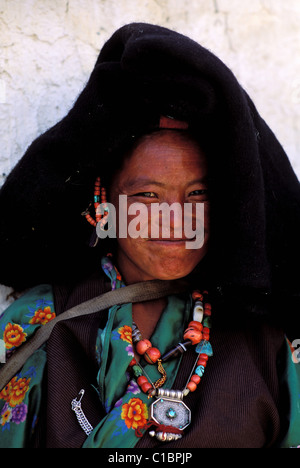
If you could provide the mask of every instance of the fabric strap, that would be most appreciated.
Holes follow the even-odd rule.
[[[121,304],[140,302],[157,299],[172,294],[177,294],[186,291],[187,287],[186,283],[182,281],[172,281],[152,280],[150,281],[142,282],[126,286],[126,287],[105,293],[97,297],[82,303],[77,306],[70,309],[61,314],[44,326],[38,329],[31,339],[19,348],[15,352],[4,366],[0,369],[0,392],[22,367],[28,358],[47,341],[54,327],[58,322],[102,311],[107,309],[114,305]]]

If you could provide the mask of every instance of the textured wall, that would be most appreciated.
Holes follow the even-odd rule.
[[[117,28],[128,22],[141,21],[156,23],[172,28],[190,36],[215,53],[230,67],[253,99],[262,115],[274,131],[285,148],[296,171],[300,176],[300,26],[300,0],[150,0],[146,1],[136,0],[0,0],[0,184],[33,139],[64,116],[82,89],[92,69],[101,46]]]

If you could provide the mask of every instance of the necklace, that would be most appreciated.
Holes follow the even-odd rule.
[[[189,324],[183,335],[183,342],[178,344],[168,351],[162,357],[158,348],[153,347],[149,340],[143,339],[139,330],[135,323],[133,323],[132,332],[132,340],[136,347],[137,353],[144,357],[149,364],[157,364],[158,371],[162,376],[154,383],[150,380],[142,366],[134,358],[129,366],[139,386],[144,393],[148,394],[148,398],[156,397],[156,400],[151,404],[150,411],[151,418],[148,422],[142,429],[148,429],[152,426],[156,426],[156,430],[150,430],[149,435],[156,438],[161,441],[169,441],[176,440],[182,437],[185,429],[191,424],[191,412],[183,400],[190,392],[194,392],[200,382],[205,370],[209,357],[213,355],[212,348],[209,341],[211,324],[211,306],[207,299],[207,292],[193,291],[192,298],[194,303],[193,310],[193,319]],[[163,363],[184,353],[191,346],[195,346],[196,358],[189,377],[184,388],[180,390],[166,389],[162,388],[167,379],[167,375],[163,365]],[[140,437],[144,434],[138,429],[135,434]]]

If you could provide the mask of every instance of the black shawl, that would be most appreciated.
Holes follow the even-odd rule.
[[[113,172],[119,164],[121,156],[137,137],[150,129],[162,114],[188,121],[191,132],[198,138],[207,154],[210,166],[210,182],[212,213],[212,237],[209,255],[197,271],[197,280],[204,277],[217,301],[224,307],[229,304],[230,311],[238,317],[246,315],[282,319],[286,328],[294,329],[299,320],[299,274],[300,198],[299,183],[283,149],[270,129],[259,115],[253,103],[229,69],[209,51],[188,38],[164,28],[146,24],[130,24],[118,30],[104,46],[88,82],[67,116],[34,141],[7,179],[0,192],[1,227],[0,232],[1,283],[21,289],[41,282],[64,283],[84,278],[99,267],[99,254],[107,248],[104,241],[97,250],[89,248],[90,228],[81,214],[91,200],[94,180],[98,173],[108,185]]]

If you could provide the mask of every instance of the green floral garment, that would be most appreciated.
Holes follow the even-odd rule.
[[[41,393],[42,383],[47,356],[44,345],[31,356],[21,370],[6,386],[0,393],[0,448],[20,448],[28,446],[31,437],[37,424],[41,401]],[[53,297],[51,285],[41,285],[34,288],[12,304],[1,317],[0,324],[1,342],[6,352],[6,361],[14,351],[14,350],[23,344],[37,329],[52,320],[55,316],[53,308]]]

